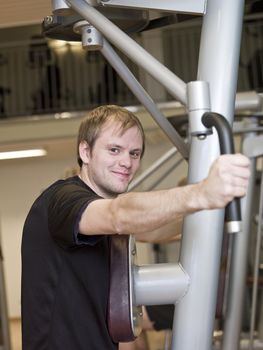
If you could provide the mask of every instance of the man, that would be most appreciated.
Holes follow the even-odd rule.
[[[117,349],[118,345],[111,340],[107,327],[107,305],[109,285],[109,237],[114,234],[134,235],[138,240],[142,236],[188,214],[205,209],[222,208],[235,197],[245,196],[249,174],[249,160],[243,155],[229,155],[220,157],[212,166],[207,178],[199,183],[166,190],[142,193],[125,193],[130,182],[138,170],[144,151],[144,133],[139,121],[131,112],[116,106],[101,106],[90,112],[81,124],[78,137],[78,161],[80,168],[79,176],[57,181],[44,191],[34,203],[27,217],[24,227],[22,245],[22,329],[24,350],[106,350]]]

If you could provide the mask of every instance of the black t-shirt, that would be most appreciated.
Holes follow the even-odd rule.
[[[78,224],[82,213],[90,202],[100,198],[83,182],[77,177],[73,177],[66,180],[59,180],[43,192],[34,203],[26,219],[23,232],[22,247],[22,320],[23,350],[117,350],[117,345],[112,342],[107,329],[107,307],[109,284],[109,241],[107,236],[86,236],[78,233]]]

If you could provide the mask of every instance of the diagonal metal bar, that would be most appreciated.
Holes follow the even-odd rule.
[[[120,29],[93,7],[88,4],[85,0],[66,0],[67,3],[77,12],[97,29],[112,43],[123,52],[132,60],[141,67],[155,79],[165,87],[169,93],[185,105],[187,104],[186,88],[186,84],[166,67],[156,59]]]
[[[118,55],[108,42],[104,38],[103,46],[101,51],[104,56],[124,81],[130,89],[138,99],[144,106],[152,116],[156,122],[165,133],[170,140],[176,147],[185,159],[188,159],[189,151],[189,147],[183,140],[171,124],[166,118],[160,111],[152,99],[137,80],[135,77]]]

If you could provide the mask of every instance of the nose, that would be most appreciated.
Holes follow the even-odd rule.
[[[132,160],[130,155],[129,153],[126,153],[122,154],[122,155],[119,161],[120,166],[128,168],[130,168],[132,164]]]

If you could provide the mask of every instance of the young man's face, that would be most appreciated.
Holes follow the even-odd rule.
[[[143,142],[141,134],[136,125],[122,133],[116,123],[112,125],[108,122],[103,128],[93,147],[92,152],[88,151],[88,159],[87,174],[86,174],[88,182],[92,189],[99,195],[105,198],[111,198],[126,191],[130,182],[139,168],[142,150]]]

